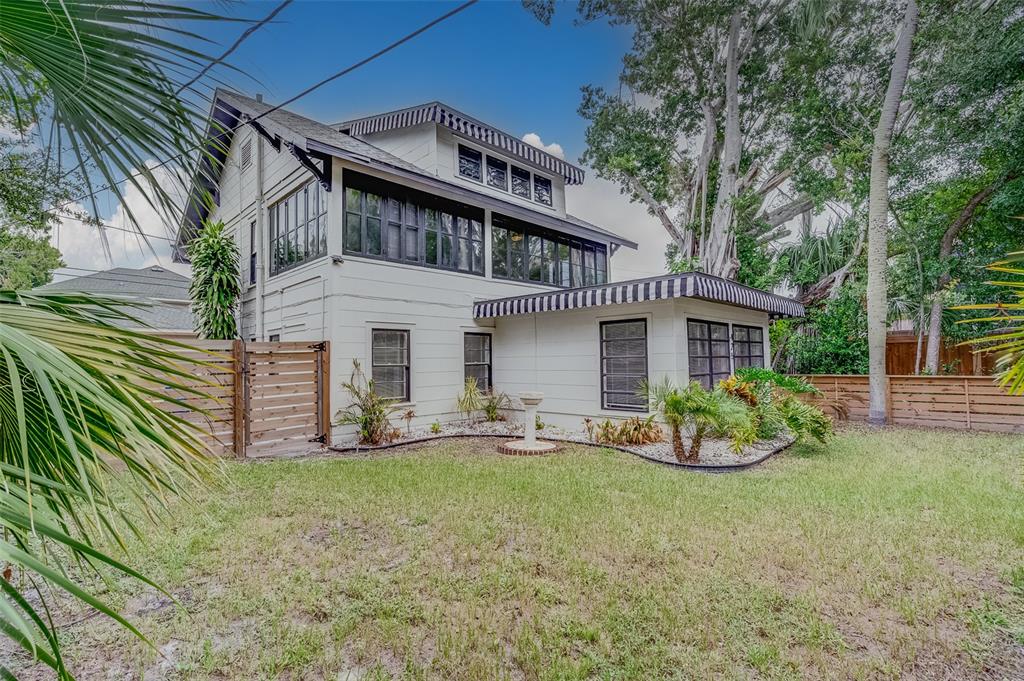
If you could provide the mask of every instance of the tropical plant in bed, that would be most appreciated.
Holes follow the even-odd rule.
[[[498,392],[491,392],[482,396],[480,404],[480,409],[483,413],[486,421],[492,423],[505,419],[500,410],[511,408],[511,401],[507,394]]]
[[[655,415],[645,417],[635,416],[618,423],[613,422],[610,418],[595,425],[589,418],[584,421],[588,434],[588,438],[593,442],[601,444],[626,445],[642,445],[660,442],[663,438],[661,427],[655,420]]]
[[[339,425],[355,425],[359,431],[360,444],[379,445],[391,442],[399,438],[402,433],[391,424],[391,417],[398,412],[397,399],[382,397],[375,390],[373,379],[367,379],[358,360],[353,359],[353,367],[349,381],[343,383],[342,387],[351,395],[352,401],[345,409],[338,412],[335,419]]]
[[[684,388],[678,388],[666,382],[647,389],[648,396],[671,430],[673,451],[678,461],[691,463],[698,461],[703,441],[709,434],[731,438],[734,450],[738,450],[745,444],[749,443],[752,427],[747,404],[719,388],[708,392],[698,382],[692,382]],[[690,439],[690,447],[687,452],[682,436],[685,430]]]
[[[744,400],[749,406],[752,426],[757,439],[772,439],[787,431],[799,439],[809,435],[824,443],[833,432],[832,420],[818,407],[804,402],[798,395],[822,395],[818,389],[801,377],[784,375],[764,368],[745,368],[737,370],[736,375],[720,382],[720,388]]]
[[[472,421],[473,414],[482,409],[485,396],[479,388],[477,379],[471,377],[466,379],[463,392],[458,395],[456,399],[456,405],[459,412],[464,415],[467,421]]]
[[[71,679],[47,605],[51,588],[63,591],[113,619],[141,638],[143,634],[77,579],[79,571],[103,573],[112,570],[156,586],[144,576],[100,548],[111,543],[125,549],[125,533],[138,533],[136,509],[153,518],[163,509],[167,495],[186,492],[189,485],[206,480],[216,467],[198,428],[166,410],[168,404],[191,411],[198,400],[208,400],[207,381],[194,375],[205,363],[184,356],[181,344],[120,328],[116,323],[135,323],[114,300],[75,294],[31,294],[0,290],[0,528],[0,552],[5,574],[0,581],[0,625],[5,635],[64,679]]]
[[[188,251],[192,266],[192,275],[189,291],[197,332],[206,340],[229,340],[237,337],[237,323],[235,317],[235,308],[241,289],[238,273],[239,269],[238,248],[232,235],[227,233],[223,221],[205,225],[203,230],[189,246]]]

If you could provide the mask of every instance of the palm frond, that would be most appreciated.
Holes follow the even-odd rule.
[[[113,609],[71,578],[65,568],[70,561],[94,571],[112,570],[151,584],[144,576],[96,547],[111,544],[125,546],[125,532],[136,531],[134,512],[139,509],[150,516],[158,515],[169,495],[187,495],[190,487],[208,480],[217,469],[198,427],[163,410],[158,401],[169,399],[187,407],[189,395],[214,400],[204,392],[209,382],[195,376],[197,363],[182,344],[115,326],[132,320],[115,299],[70,294],[34,295],[0,290],[0,512],[0,526],[5,532],[0,544],[0,559],[22,574],[62,590],[119,622],[139,637],[143,635]],[[6,596],[0,599],[0,629],[39,660],[53,668],[60,678],[69,678],[53,626],[10,580],[0,580]],[[123,495],[136,503],[125,505]]]

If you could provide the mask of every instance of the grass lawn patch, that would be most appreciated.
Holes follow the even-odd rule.
[[[696,474],[657,466],[614,451],[576,446],[545,458],[500,457],[491,440],[452,440],[374,458],[230,464],[230,484],[197,507],[177,506],[172,521],[134,550],[134,563],[172,591],[183,609],[153,593],[128,584],[112,595],[163,653],[162,657],[97,616],[66,628],[70,656],[81,678],[126,677],[201,679],[487,678],[538,679],[631,678],[1019,678],[1024,672],[1024,549],[1023,438],[897,429],[875,432],[849,428],[828,445],[798,444],[760,468],[729,475]]]

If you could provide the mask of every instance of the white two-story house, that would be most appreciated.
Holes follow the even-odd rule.
[[[483,388],[510,394],[529,389],[546,394],[540,410],[547,421],[577,428],[584,417],[628,416],[647,411],[635,388],[641,380],[699,381],[709,386],[739,366],[763,365],[769,355],[768,324],[772,318],[801,315],[802,307],[792,300],[696,273],[617,282],[613,257],[620,248],[636,248],[627,225],[596,226],[566,213],[565,186],[585,181],[580,168],[439,102],[335,124],[321,123],[233,92],[217,91],[211,115],[206,160],[178,238],[178,254],[206,221],[222,221],[235,233],[242,256],[243,293],[238,335],[248,341],[330,340],[333,406],[349,404],[341,385],[357,358],[380,392],[415,410],[418,424],[457,417],[455,399],[470,376]]]

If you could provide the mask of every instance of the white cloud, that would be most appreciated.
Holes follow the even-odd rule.
[[[169,223],[161,213],[150,204],[142,190],[129,182],[123,186],[123,200],[111,211],[101,216],[102,221],[111,228],[104,230],[110,247],[112,263],[108,261],[104,253],[99,228],[66,216],[54,230],[52,240],[59,249],[67,266],[91,270],[105,270],[114,267],[140,268],[159,265],[188,275],[188,265],[173,264],[171,258],[171,242],[177,225]],[[168,169],[161,167],[153,171],[161,185],[180,204],[184,204],[184,191]],[[68,206],[67,213],[82,214],[87,212],[81,204]],[[152,251],[136,232],[136,228],[148,235]],[[138,228],[133,225],[128,212],[136,218]],[[71,270],[74,275],[87,273]]]
[[[610,181],[597,177],[593,170],[589,168],[587,178],[583,185],[571,185],[566,187],[566,198],[567,212],[638,243],[639,249],[620,248],[611,261],[611,275],[613,280],[624,280],[665,274],[664,250],[669,242],[669,237],[657,219],[647,213],[646,209],[639,203],[631,203],[626,195],[621,194],[617,185]]]
[[[531,132],[523,136],[522,141],[561,159],[565,159],[564,151],[560,144],[554,143],[545,145],[538,134]]]

